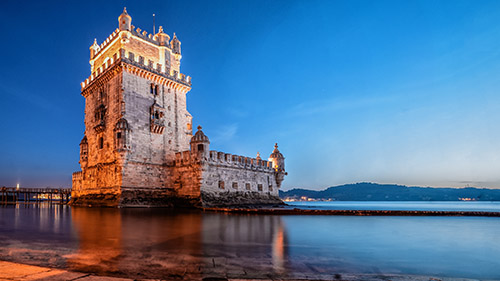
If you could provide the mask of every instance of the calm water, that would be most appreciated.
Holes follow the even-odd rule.
[[[49,266],[113,276],[125,276],[135,278],[162,278],[184,276],[195,278],[222,276],[253,278],[298,276],[297,274],[373,273],[390,274],[394,273],[489,279],[500,279],[500,218],[472,217],[446,217],[280,216],[237,215],[193,212],[174,212],[162,209],[119,209],[75,208],[60,206],[9,205],[0,208],[0,259],[36,265]]]
[[[318,202],[310,201],[308,202],[287,202],[287,204],[298,208],[310,209],[345,210],[409,210],[432,211],[470,211],[493,212],[500,212],[500,201],[316,201]]]

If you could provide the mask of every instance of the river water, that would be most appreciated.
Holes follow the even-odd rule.
[[[299,201],[294,202],[287,202],[288,205],[298,208],[305,209],[343,210],[394,210],[417,211],[460,211],[483,212],[500,212],[500,202],[496,201],[311,201],[307,202]]]
[[[179,211],[155,209],[78,208],[69,206],[20,204],[0,207],[0,260],[95,273],[102,275],[137,278],[197,278],[225,276],[235,278],[303,277],[309,275],[360,274],[407,274],[486,279],[500,279],[500,218],[491,217],[425,217],[359,216],[246,215]],[[492,207],[480,205],[476,207],[487,209]],[[436,205],[437,210],[444,207]]]

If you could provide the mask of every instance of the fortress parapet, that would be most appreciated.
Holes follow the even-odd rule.
[[[209,157],[204,157],[200,154],[193,154],[189,151],[177,152],[175,155],[176,163],[175,161],[176,166],[197,164],[201,162],[210,164],[215,165],[219,165],[227,167],[231,167],[243,169],[271,172],[275,171],[273,167],[273,162],[254,158],[237,155],[216,151],[209,151]]]
[[[139,28],[135,28],[135,26],[131,25],[131,31],[121,31],[118,28],[104,40],[101,44],[97,44],[96,39],[91,47],[91,59],[95,58],[105,51],[107,47],[111,45],[115,39],[122,39],[132,35],[150,43],[160,46],[165,47],[172,50],[172,46],[170,45],[169,38],[170,38],[167,34],[163,33],[163,28],[160,26],[159,32],[155,35],[146,33],[148,32]]]
[[[146,75],[146,71],[157,75],[160,77],[155,77],[149,74],[147,78],[153,80],[159,84],[167,86],[170,84],[178,83],[191,88],[191,77],[176,71],[172,71],[168,68],[164,68],[163,64],[157,63],[155,66],[151,63],[146,64],[143,57],[139,56],[135,56],[135,54],[131,52],[127,52],[122,49],[111,57],[107,57],[103,65],[97,68],[85,81],[81,82],[81,87],[82,91],[95,80],[96,80],[109,69],[121,62],[123,62],[129,65],[137,67],[136,72]],[[127,69],[131,71],[135,70],[129,66]]]

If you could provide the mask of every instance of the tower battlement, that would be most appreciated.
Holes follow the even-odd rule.
[[[175,155],[175,163],[177,166],[197,164],[201,162],[205,162],[210,164],[221,165],[226,167],[230,167],[242,169],[263,171],[270,172],[274,172],[273,162],[264,160],[258,158],[254,158],[238,155],[231,154],[218,151],[209,151],[208,157],[204,157],[203,155],[199,154],[193,154],[189,149],[188,151],[178,152]]]
[[[102,43],[98,45],[95,38],[94,43],[94,44],[90,46],[96,51],[92,54],[91,55],[91,59],[100,55],[110,43],[114,41],[114,39],[115,39],[119,38],[120,30],[117,28],[114,32],[107,37]]]
[[[156,68],[152,65],[148,65],[144,63],[144,60],[141,60],[140,57],[131,52],[127,52],[123,49],[119,52],[115,53],[104,62],[104,64],[97,68],[85,81],[81,82],[81,90],[84,91],[86,87],[90,85],[93,81],[98,79],[100,75],[104,73],[109,69],[121,62],[124,62],[132,66],[139,68],[135,69],[129,66],[124,68],[130,71],[134,71],[147,76],[146,78],[163,85],[182,88],[183,85],[186,91],[189,91],[191,84],[191,77],[175,71],[171,72],[162,71],[164,68],[162,64],[156,64]],[[154,74],[160,76],[155,78]],[[140,69],[146,70],[143,73]],[[179,83],[180,85],[175,85],[175,83]]]

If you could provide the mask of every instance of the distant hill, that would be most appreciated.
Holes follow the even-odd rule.
[[[287,191],[279,191],[281,199],[290,198],[298,200],[302,197],[305,197],[320,200],[357,201],[457,201],[461,198],[469,198],[473,200],[484,201],[500,201],[500,190],[495,189],[477,188],[470,187],[464,188],[443,188],[421,187],[398,185],[380,184],[365,182],[330,187],[324,190],[319,191],[303,189],[294,189]]]

